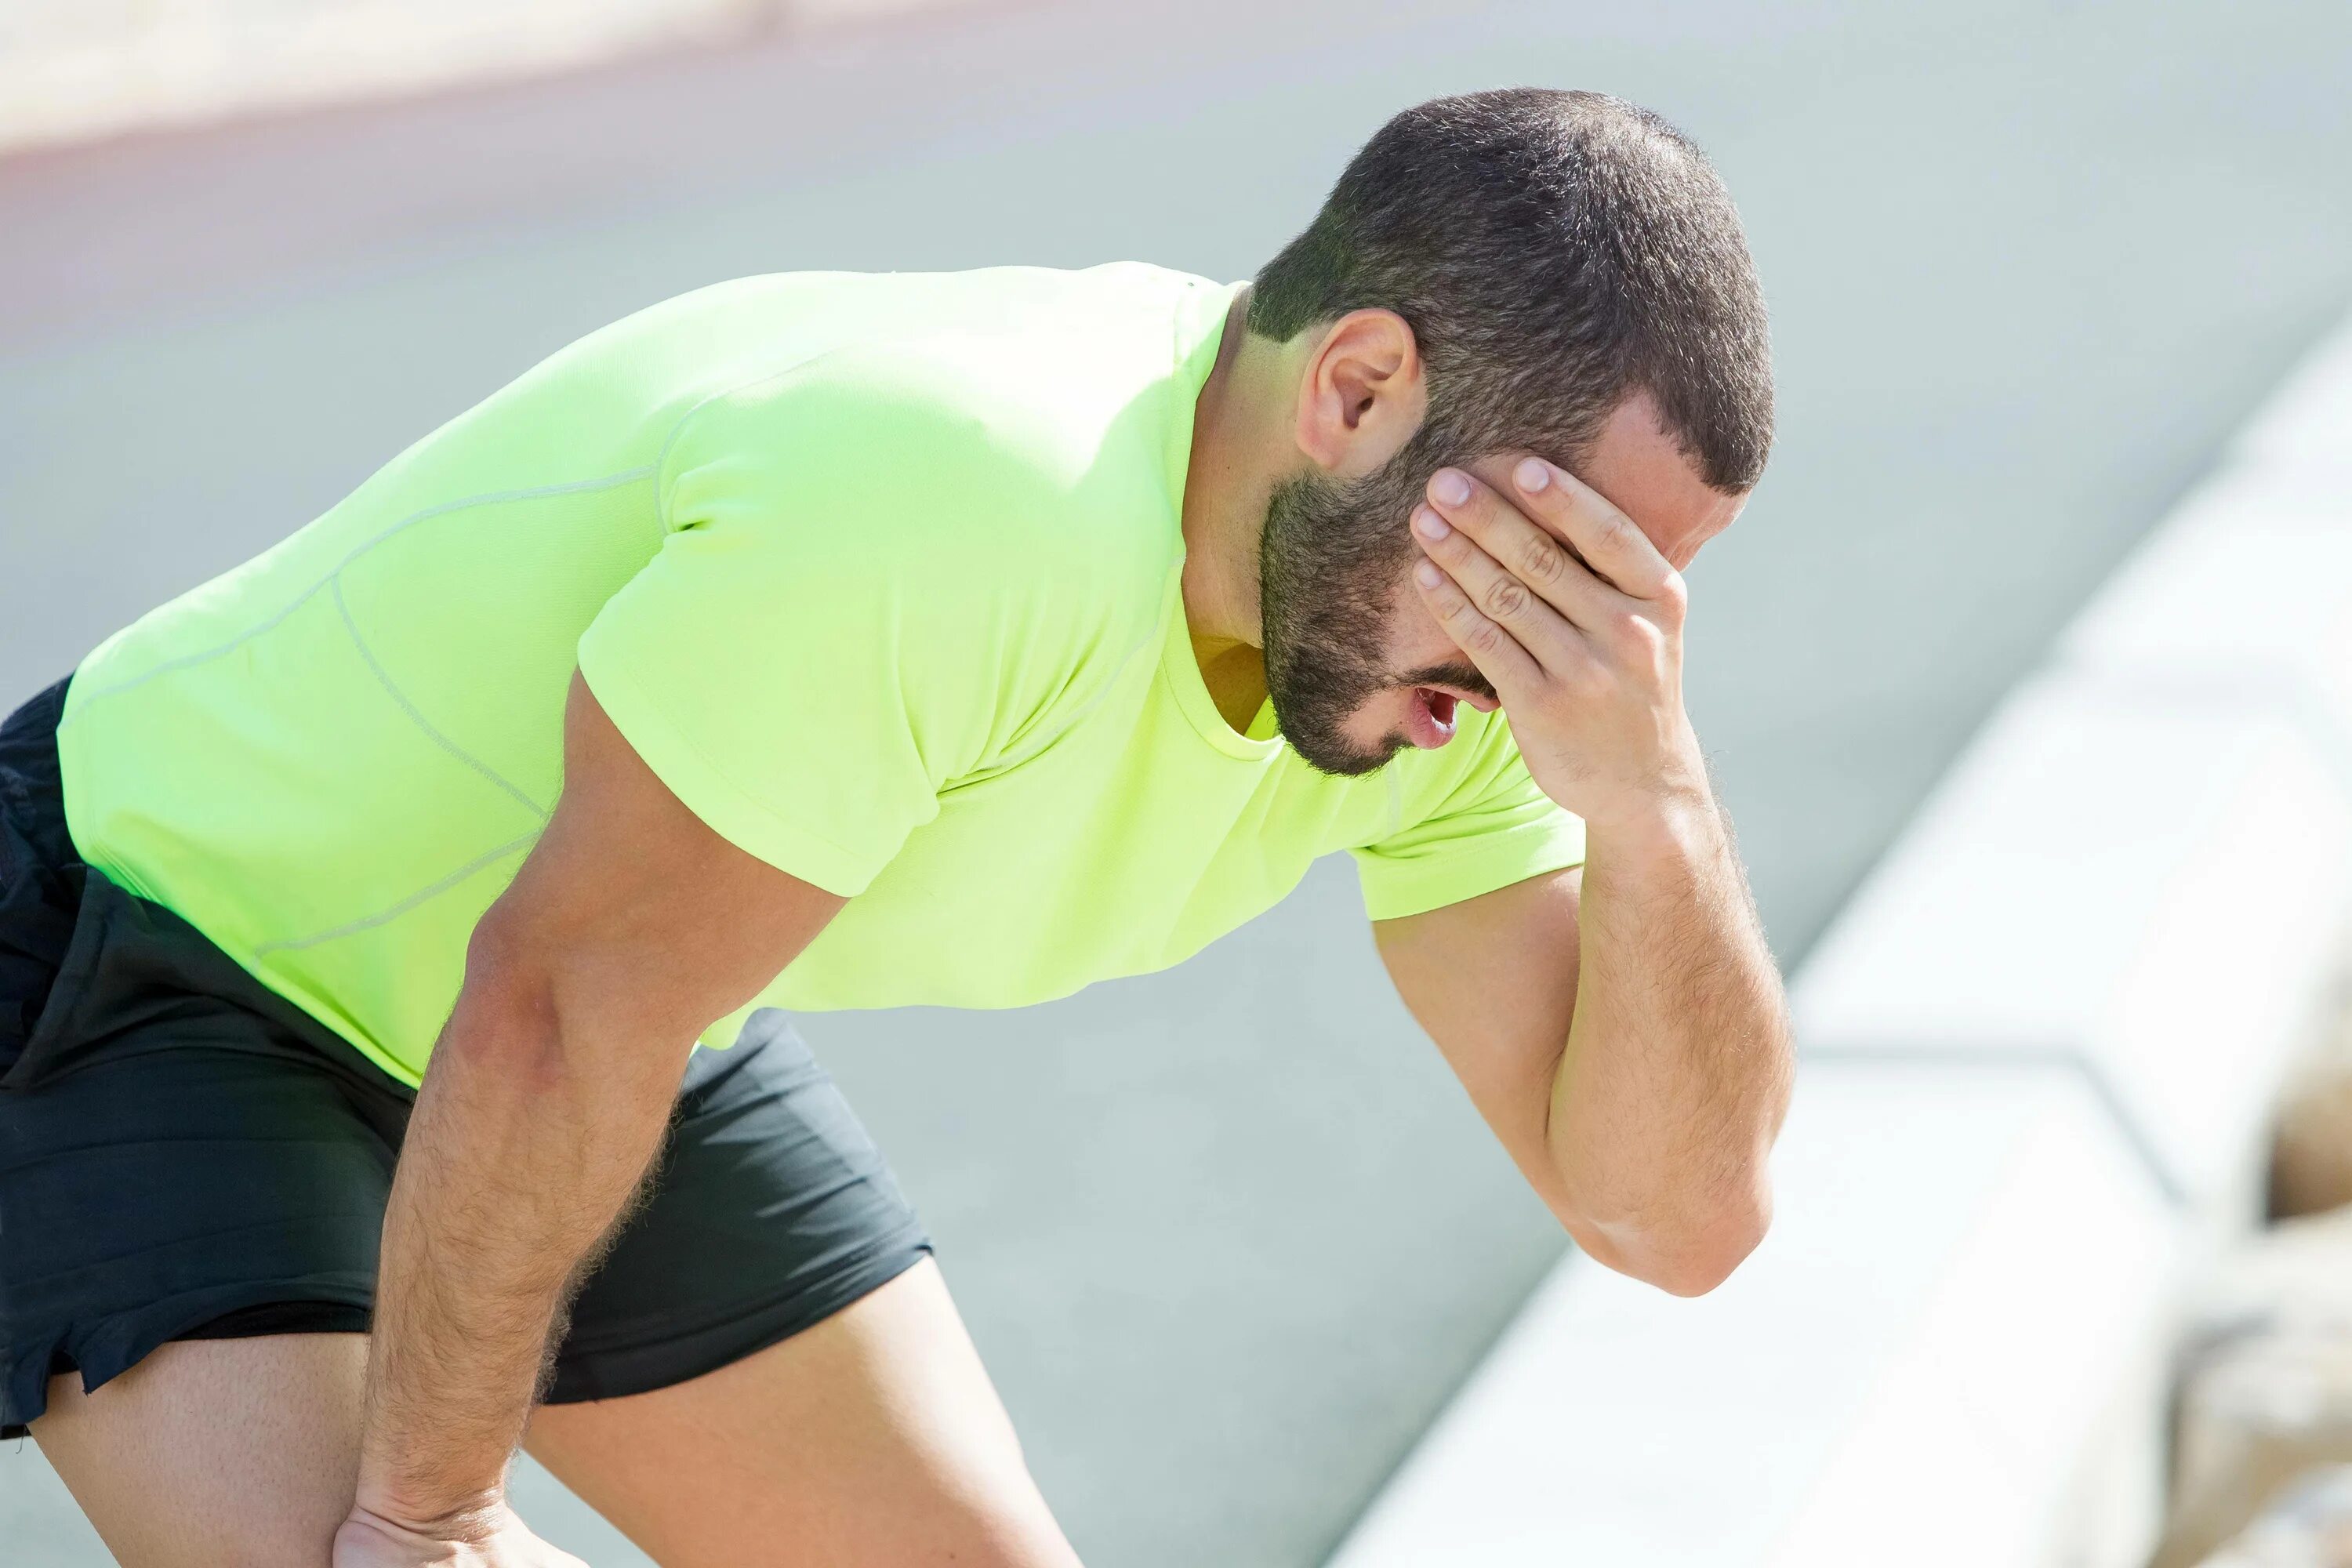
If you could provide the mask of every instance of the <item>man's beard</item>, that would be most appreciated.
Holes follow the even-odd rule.
[[[1401,585],[1414,551],[1405,520],[1431,465],[1425,458],[1410,466],[1393,461],[1375,474],[1345,482],[1306,475],[1279,484],[1270,500],[1261,534],[1259,564],[1261,627],[1267,688],[1284,739],[1303,760],[1328,775],[1358,776],[1376,771],[1411,742],[1394,730],[1368,752],[1348,739],[1344,726],[1367,700],[1397,684],[1383,659]]]

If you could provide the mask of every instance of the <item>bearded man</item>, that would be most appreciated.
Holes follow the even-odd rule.
[[[752,277],[673,299],[586,337],[423,439],[283,543],[121,631],[0,731],[0,1426],[30,1432],[129,1566],[565,1564],[507,1505],[504,1475],[521,1445],[670,1568],[818,1563],[1072,1564],[905,1198],[789,1020],[793,1013],[907,1004],[1010,1008],[1177,963],[1282,899],[1318,856],[1349,851],[1388,972],[1527,1180],[1592,1259],[1680,1294],[1711,1289],[1760,1239],[1790,1066],[1782,993],[1680,695],[1685,566],[1759,480],[1772,425],[1766,314],[1732,203],[1696,147],[1653,114],[1601,95],[1517,89],[1436,100],[1398,114],[1352,160],[1314,222],[1251,281],[1225,284],[1152,266]]]

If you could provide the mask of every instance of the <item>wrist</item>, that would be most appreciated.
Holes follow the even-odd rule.
[[[431,1542],[481,1545],[498,1535],[508,1511],[503,1475],[488,1487],[467,1490],[444,1490],[428,1496],[422,1489],[399,1487],[383,1479],[369,1477],[364,1467],[354,1498],[353,1515],[364,1517],[383,1528]]]
[[[1677,779],[1658,781],[1653,787],[1594,805],[1581,814],[1590,837],[1626,847],[1664,852],[1700,846],[1721,836],[1721,816],[1703,771]]]

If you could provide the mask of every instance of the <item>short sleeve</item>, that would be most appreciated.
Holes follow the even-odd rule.
[[[1580,865],[1585,860],[1585,824],[1546,795],[1532,779],[1499,713],[1486,719],[1475,737],[1459,736],[1453,745],[1425,755],[1439,758],[1469,741],[1466,764],[1457,763],[1437,798],[1379,841],[1352,849],[1367,915],[1374,921],[1400,918],[1473,898],[1531,877]]]
[[[940,791],[986,758],[1022,700],[1006,688],[1007,638],[1034,618],[1017,613],[1021,577],[990,509],[1018,505],[1019,484],[976,421],[921,395],[922,388],[833,365],[825,374],[798,373],[714,400],[688,415],[671,437],[656,477],[664,534],[656,556],[604,605],[578,644],[581,675],[621,734],[680,800],[716,832],[761,860],[844,897],[862,893],[914,829],[936,816]]]

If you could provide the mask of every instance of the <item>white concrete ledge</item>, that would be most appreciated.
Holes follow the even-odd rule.
[[[2329,471],[2340,477],[2352,474],[2352,322],[2347,322],[2316,352],[2310,355],[2247,425],[2232,446],[2232,455],[2254,467],[2276,469],[2305,468]]]
[[[1332,1560],[1334,1568],[1573,1564],[1580,1568],[2137,1567],[2158,1524],[2168,1335],[2180,1273],[2224,1231],[2252,1220],[2271,1100],[2286,1063],[2336,995],[2352,902],[2352,328],[2294,375],[1987,726],[1815,950],[1793,991],[1805,1067],[1780,1152],[1775,1234],[1731,1281],[1706,1300],[1682,1303],[1573,1258],[1549,1279]]]
[[[2305,1042],[2336,968],[2352,882],[2352,805],[2317,747],[2280,715],[2181,700],[2062,674],[2017,692],[1817,947],[1793,993],[1800,1038],[1808,1052],[2072,1060],[2095,1075],[2168,1188],[2223,1221],[2253,1215],[2270,1097],[2293,1052]]]
[[[2242,456],[2223,465],[2199,485],[2077,619],[2057,648],[2057,668],[2174,709],[2196,707],[2278,714],[2301,730],[2352,780],[2352,459],[2337,473],[2300,453],[2273,461]],[[2352,406],[2342,415],[2352,431]]]
[[[2153,1518],[2156,1456],[2147,1442],[2086,1500],[2074,1480],[2079,1458],[2115,1420],[2119,1396],[2145,1406],[2161,1387],[2147,1303],[2168,1293],[2175,1240],[2169,1208],[2079,1074],[2049,1067],[1921,1067],[1896,1076],[1844,1063],[1808,1068],[1776,1162],[1781,1215],[1767,1244],[1717,1293],[1683,1302],[1590,1265],[1553,1275],[1337,1556],[1332,1567],[1712,1568],[1768,1563],[2026,1568],[2037,1542],[2061,1538],[2083,1543],[2082,1568],[2122,1568]]]

